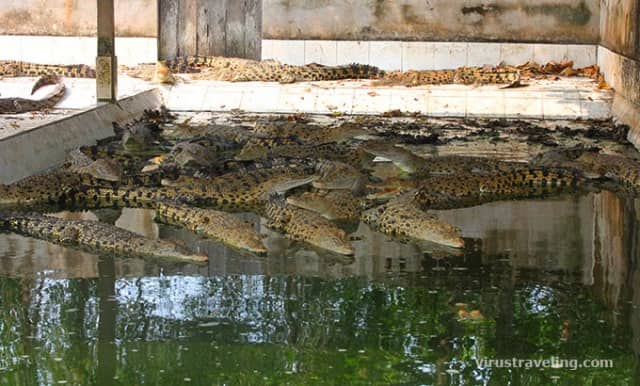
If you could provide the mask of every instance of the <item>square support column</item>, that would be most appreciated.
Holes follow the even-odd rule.
[[[97,38],[96,79],[96,88],[98,101],[116,101],[117,95],[117,59],[115,55],[115,39],[114,0],[97,0]]]

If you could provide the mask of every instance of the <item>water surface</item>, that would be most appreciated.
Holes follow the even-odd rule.
[[[261,219],[246,215],[266,234],[270,255],[263,259],[250,257],[179,229],[154,223],[152,212],[142,210],[61,214],[67,217],[112,219],[116,224],[148,236],[181,240],[187,247],[207,253],[211,259],[208,267],[177,265],[93,255],[12,234],[0,234],[0,383],[13,385],[86,384],[188,384],[479,384],[575,384],[614,385],[639,383],[637,358],[640,348],[640,272],[638,266],[638,201],[606,192],[529,201],[495,203],[439,213],[442,218],[462,228],[470,246],[464,254],[453,256],[432,246],[401,243],[360,224],[354,232],[356,255],[353,261],[326,254],[290,241],[264,227]],[[611,359],[615,368],[583,368],[503,369],[478,366],[478,360],[516,358]]]

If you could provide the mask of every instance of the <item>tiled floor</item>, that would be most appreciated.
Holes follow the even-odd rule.
[[[233,83],[210,81],[190,82],[164,88],[167,107],[174,110],[200,110],[225,111],[237,109],[254,112],[312,113],[376,114],[398,109],[404,112],[418,112],[426,115],[463,117],[470,116],[483,116],[499,118],[598,119],[610,117],[613,92],[597,90],[593,81],[583,78],[565,78],[555,81],[547,80],[533,81],[526,88],[502,89],[497,86],[483,86],[477,87],[453,85],[414,87],[372,87],[368,81],[325,82],[299,83],[288,85],[261,82]]]
[[[484,86],[476,87],[455,85],[408,87],[372,87],[369,81],[319,82],[286,84],[260,82],[234,83],[211,81],[190,81],[171,86],[159,86],[122,76],[119,80],[119,97],[131,95],[153,87],[161,87],[165,103],[169,109],[180,111],[227,111],[239,109],[249,112],[284,113],[311,113],[378,114],[393,110],[405,112],[415,112],[436,117],[476,117],[558,119],[599,119],[610,117],[613,92],[596,90],[594,81],[582,78],[565,78],[555,81],[534,81],[527,87],[512,89],[502,89],[497,86]],[[94,80],[89,79],[66,79],[67,95],[50,114],[39,113],[3,116],[0,120],[0,138],[25,130],[96,105]],[[8,78],[0,81],[0,97],[18,96],[29,97],[29,90],[34,82],[33,78]],[[35,97],[44,95],[47,91],[43,88]]]

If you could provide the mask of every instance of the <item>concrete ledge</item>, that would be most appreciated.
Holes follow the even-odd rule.
[[[63,162],[68,151],[79,146],[92,144],[96,141],[113,135],[112,122],[123,122],[138,116],[146,109],[158,109],[162,103],[162,95],[156,88],[121,100],[115,104],[101,104],[95,107],[35,128],[18,133],[0,140],[0,183],[7,184],[46,170],[58,165]]]

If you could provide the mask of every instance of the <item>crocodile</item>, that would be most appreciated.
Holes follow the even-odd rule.
[[[411,87],[424,85],[460,84],[469,85],[498,84],[507,84],[502,88],[516,87],[521,85],[521,73],[517,68],[511,67],[463,67],[465,66],[454,69],[432,70],[410,70],[405,72],[395,71],[387,73],[384,78],[373,83],[376,86],[401,85]]]
[[[313,170],[305,167],[291,168],[260,169],[247,173],[229,173],[210,179],[182,176],[175,181],[163,181],[173,186],[155,187],[98,187],[87,185],[76,186],[73,190],[66,194],[66,203],[83,206],[102,207],[136,206],[153,207],[157,202],[166,201],[178,202],[184,204],[230,211],[251,211],[259,210],[267,200],[270,194],[285,191],[301,185],[305,185],[317,178]]]
[[[419,178],[426,176],[453,175],[464,173],[481,174],[487,175],[505,172],[510,172],[516,170],[525,169],[529,166],[525,163],[506,161],[496,159],[480,157],[452,155],[436,156],[428,158],[424,158],[419,166],[415,168],[415,175]]]
[[[409,192],[386,203],[363,212],[361,217],[362,221],[373,226],[376,229],[386,234],[423,240],[456,248],[464,248],[464,240],[461,238],[460,229],[455,227],[420,209],[413,199],[415,192]]]
[[[282,231],[289,237],[295,240],[303,241],[320,248],[344,255],[354,255],[354,250],[345,231],[339,228],[317,213],[290,205],[282,202],[278,199],[271,198],[265,206],[265,217],[268,219],[266,226],[277,230]]]
[[[314,63],[303,65],[290,65],[268,60],[260,61],[238,58],[230,58],[211,56],[186,56],[164,61],[161,65],[176,73],[193,73],[196,79],[220,80],[236,82],[257,81],[274,81],[282,83],[291,83],[301,81],[313,81],[330,80],[375,78],[384,75],[383,71],[373,66],[358,64],[354,64],[335,66],[325,66]],[[164,75],[163,79],[168,76]]]
[[[45,174],[28,177],[12,184],[6,185],[0,185],[0,205],[9,206],[25,206],[58,204],[63,203],[69,199],[70,193],[73,189],[83,185],[94,186],[113,187],[119,185],[110,181],[100,180],[88,175],[80,174],[57,169]]]
[[[318,213],[323,217],[329,220],[352,221],[358,220],[361,212],[365,204],[364,200],[354,195],[349,191],[341,190],[335,190],[327,192],[305,192],[296,196],[290,196],[286,198],[286,203]]]
[[[112,159],[102,158],[95,160],[92,159],[78,149],[75,149],[68,153],[68,159],[70,164],[67,169],[68,171],[83,174],[87,174],[98,179],[117,182],[122,180],[122,170],[117,162]]]
[[[361,174],[359,170],[348,164],[337,161],[319,160],[316,165],[316,170],[319,176],[317,179],[312,182],[313,187],[325,190],[349,190],[355,192],[362,192],[366,178]]]
[[[96,74],[95,69],[90,66],[83,64],[64,65],[44,64],[33,63],[22,61],[5,61],[0,61],[0,77],[35,77],[40,76],[55,75],[63,77],[82,78],[96,78]]]
[[[575,162],[583,169],[590,173],[610,178],[626,187],[636,190],[640,190],[640,161],[629,158],[621,155],[611,154],[605,154],[589,151],[580,155]]]
[[[0,98],[0,114],[16,114],[47,109],[51,108],[57,104],[64,96],[65,92],[65,85],[56,75],[44,75],[37,80],[32,90],[32,94],[41,87],[52,84],[55,85],[53,89],[41,99],[31,99],[16,97]]]
[[[424,180],[415,195],[415,201],[422,209],[450,209],[478,205],[483,203],[505,199],[513,199],[543,196],[552,192],[558,192],[574,188],[579,181],[579,177],[571,173],[541,168],[529,168],[489,175],[468,173],[461,173],[454,176],[434,176]]]
[[[209,209],[193,208],[164,201],[158,203],[156,207],[157,219],[163,222],[178,225],[194,232],[198,234],[221,242],[232,247],[245,250],[260,255],[266,254],[267,250],[262,241],[262,237],[256,232],[252,226],[228,213]]]
[[[181,251],[175,243],[165,240],[150,239],[129,231],[107,224],[95,221],[81,220],[67,220],[35,213],[7,212],[0,214],[0,224],[14,232],[63,245],[77,247],[95,253],[103,254],[103,253],[144,258],[165,259],[196,263],[203,263],[209,260],[207,256]]]
[[[368,166],[374,158],[359,146],[356,147],[334,142],[319,144],[292,144],[277,146],[270,149],[266,152],[261,152],[262,155],[256,159],[281,158],[286,158],[307,159],[312,158],[330,160],[346,163],[358,169]]]

